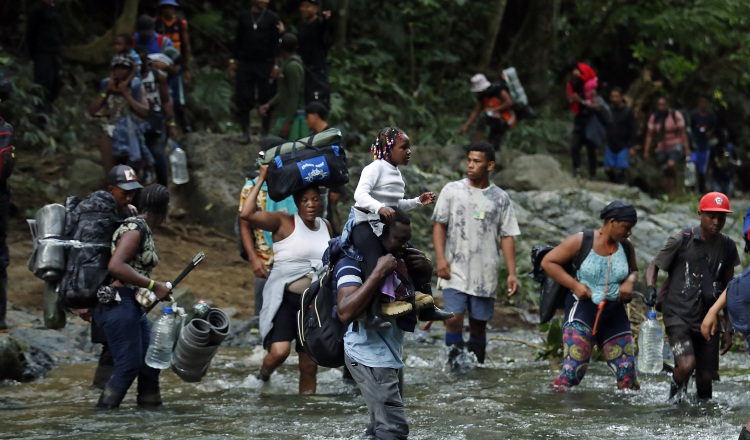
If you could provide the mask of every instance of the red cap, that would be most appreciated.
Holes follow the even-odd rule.
[[[730,202],[728,198],[725,194],[718,192],[710,192],[703,196],[700,201],[699,207],[699,211],[706,212],[715,212],[734,213],[730,209]]]

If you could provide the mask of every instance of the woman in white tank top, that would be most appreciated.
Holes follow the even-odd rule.
[[[268,381],[272,372],[286,360],[291,350],[291,341],[295,339],[299,360],[300,377],[299,394],[315,394],[317,366],[302,349],[297,337],[296,315],[300,308],[301,298],[297,286],[313,273],[319,273],[322,268],[322,258],[332,234],[330,225],[325,219],[318,217],[321,208],[320,191],[318,187],[308,187],[294,194],[294,200],[299,212],[293,215],[283,212],[257,212],[257,198],[267,174],[267,164],[260,168],[258,180],[244,203],[240,216],[254,228],[259,228],[272,233],[274,256],[274,264],[263,291],[263,300],[259,325],[264,347],[269,351],[264,359],[258,376],[259,380]]]

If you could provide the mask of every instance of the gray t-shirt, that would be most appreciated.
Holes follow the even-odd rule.
[[[653,260],[661,270],[669,271],[670,283],[662,307],[665,326],[686,326],[699,331],[703,319],[709,308],[701,298],[703,288],[712,288],[713,281],[722,282],[727,269],[732,272],[734,267],[740,265],[739,257],[733,240],[723,234],[711,240],[705,240],[700,237],[699,228],[693,228],[693,234],[684,249],[680,252],[684,232],[679,232],[669,237],[666,243]],[[710,278],[703,280],[707,273],[719,275],[716,280]]]
[[[511,201],[507,193],[493,184],[483,190],[469,186],[468,178],[445,184],[438,197],[432,217],[432,221],[447,225],[445,257],[451,266],[451,279],[442,281],[442,287],[455,289],[466,294],[481,297],[495,297],[498,283],[498,269],[500,261],[500,253],[499,238],[519,235],[520,232]]]

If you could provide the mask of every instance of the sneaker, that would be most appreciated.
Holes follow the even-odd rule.
[[[405,315],[409,313],[413,310],[412,306],[409,302],[403,301],[393,301],[395,302],[386,303],[382,304],[381,309],[381,314],[385,316],[392,317],[400,317]]]

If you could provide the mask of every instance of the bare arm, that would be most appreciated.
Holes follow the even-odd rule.
[[[468,118],[465,122],[460,132],[462,134],[466,133],[471,125],[472,125],[482,110],[482,104],[478,102],[470,114]]]
[[[117,281],[141,287],[148,288],[151,280],[135,271],[128,263],[134,258],[140,246],[142,234],[139,230],[131,230],[122,235],[117,244],[108,264],[108,270]],[[156,282],[152,289],[159,299],[162,299],[168,295],[170,291],[164,283]]]
[[[513,103],[513,101],[510,95],[506,90],[502,90],[501,94],[500,95],[502,103],[498,109],[498,111],[503,112],[508,110],[512,107]]]
[[[647,132],[646,138],[644,144],[644,159],[646,159],[647,160],[650,156],[651,145],[652,139],[652,134],[653,134],[651,129],[648,129]]]
[[[379,258],[375,268],[369,277],[359,286],[350,286],[341,288],[337,292],[337,300],[338,306],[337,311],[339,319],[342,323],[347,324],[351,322],[364,312],[374,294],[378,293],[380,283],[385,276],[395,270],[397,263],[396,259],[390,253]]]
[[[518,282],[516,274],[516,263],[515,259],[516,255],[515,246],[515,240],[513,236],[501,237],[501,246],[503,255],[508,271],[508,295],[513,296],[518,290]]]
[[[576,296],[580,299],[591,299],[592,293],[589,287],[579,282],[566,271],[564,266],[573,260],[581,246],[583,234],[579,233],[568,237],[559,245],[547,253],[542,262],[542,267],[549,277],[561,285],[573,291]]]
[[[654,260],[649,265],[647,269],[645,277],[645,281],[647,286],[656,286],[659,269]]]
[[[240,218],[239,221],[240,234],[243,247],[248,256],[250,262],[255,276],[261,278],[265,278],[268,276],[268,272],[262,260],[258,256],[256,252],[254,239],[251,226],[247,221]]]
[[[433,228],[433,245],[434,245],[437,262],[437,273],[438,277],[448,280],[451,278],[450,265],[445,256],[445,249],[447,230],[447,225],[439,222],[435,222]]]
[[[271,232],[274,236],[274,241],[281,240],[290,234],[293,228],[288,232],[285,223],[291,223],[291,215],[279,212],[257,212],[257,198],[267,173],[267,164],[260,167],[260,173],[256,184],[248,195],[240,213],[240,218],[248,222],[251,227],[257,228]]]

